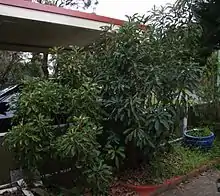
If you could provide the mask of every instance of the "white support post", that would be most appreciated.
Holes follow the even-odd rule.
[[[187,130],[187,120],[188,120],[186,116],[183,118],[183,132]]]

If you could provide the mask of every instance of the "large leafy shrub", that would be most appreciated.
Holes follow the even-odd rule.
[[[104,33],[100,42],[92,48],[90,64],[93,63],[93,69],[94,79],[101,87],[102,103],[102,107],[105,111],[104,129],[108,131],[113,132],[120,138],[120,145],[127,145],[127,158],[133,160],[137,158],[129,155],[140,153],[148,158],[159,148],[160,144],[168,141],[171,134],[174,130],[174,126],[180,114],[184,115],[184,111],[200,81],[202,68],[199,63],[199,57],[198,52],[200,45],[199,41],[200,35],[200,26],[189,19],[189,15],[184,13],[184,9],[180,12],[169,6],[160,10],[155,9],[145,19],[137,16],[129,18],[129,22],[124,24],[117,32],[110,28]],[[147,27],[142,25],[147,21]],[[107,31],[113,31],[111,34]]]

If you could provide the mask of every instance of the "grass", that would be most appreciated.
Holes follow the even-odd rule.
[[[155,156],[156,158],[148,164],[142,165],[138,169],[132,170],[127,170],[122,174],[120,174],[120,180],[124,181],[127,183],[136,185],[157,184],[162,183],[166,180],[174,177],[183,175],[199,167],[220,156],[220,140],[216,140],[212,149],[206,151],[198,149],[194,149],[182,146],[181,144],[177,144],[173,145],[173,146],[169,152],[159,153]]]
[[[188,148],[183,147],[179,145],[176,145],[172,151],[173,152],[165,153],[159,158],[155,159],[151,164],[152,164],[152,168],[154,172],[154,176],[160,180],[158,181],[163,181],[172,177],[177,176],[183,175],[196,168],[205,163],[210,159],[200,151],[196,149],[197,150],[192,150]]]
[[[171,178],[175,176],[179,176],[183,175],[187,173],[216,158],[220,157],[220,141],[216,140],[212,149],[206,151],[198,149],[192,149],[185,147],[184,147],[179,144],[174,145],[172,150],[170,151],[172,152],[165,153],[160,156],[156,156],[160,158],[157,158],[151,163],[154,177],[160,181]]]
[[[184,175],[193,170],[196,169],[212,160],[216,159],[216,158],[220,157],[220,140],[217,138],[214,142],[213,148],[209,150],[204,150],[192,148],[185,147],[180,144],[175,144],[169,152],[161,153],[156,154],[155,159],[148,164],[143,165],[137,169],[133,170],[126,170],[120,177],[121,180],[126,182],[130,184],[141,185],[152,184],[156,184],[163,183],[164,181],[173,177]],[[220,165],[218,167],[220,170]]]

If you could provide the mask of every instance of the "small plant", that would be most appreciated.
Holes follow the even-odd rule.
[[[208,127],[204,127],[206,128],[201,128],[190,130],[192,131],[187,132],[188,135],[196,137],[205,137],[210,136],[212,132],[211,131]]]
[[[21,164],[24,169],[28,169],[32,171],[35,171],[38,167],[40,165],[47,159],[51,157],[49,151],[50,153],[51,148],[50,144],[53,140],[54,138],[54,134],[52,130],[49,126],[50,119],[45,118],[43,115],[40,114],[36,117],[34,122],[29,122],[25,124],[22,123],[13,127],[7,134],[4,141],[4,145],[9,151],[13,152],[15,156],[15,160]]]
[[[108,141],[107,144],[106,144],[104,149],[106,160],[110,162],[111,164],[112,165],[116,167],[116,169],[120,169],[120,166],[124,164],[123,163],[125,158],[125,150],[124,146],[121,145],[119,141],[120,140],[116,140],[116,141],[112,143],[109,141],[111,141],[108,137]]]
[[[104,160],[100,160],[99,158],[95,158],[94,160],[88,169],[83,173],[87,179],[87,181],[89,184],[91,191],[93,195],[108,195],[108,191],[109,185],[112,179],[112,167],[111,167],[104,163]]]

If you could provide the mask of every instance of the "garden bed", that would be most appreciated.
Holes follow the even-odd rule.
[[[143,191],[145,196],[146,196],[146,192],[164,191],[168,188],[173,187],[179,183],[187,179],[197,175],[202,172],[210,168],[213,164],[217,163],[212,160],[219,160],[220,149],[220,145],[219,141],[215,141],[213,148],[208,151],[204,151],[197,149],[191,149],[187,147],[184,147],[180,144],[174,145],[171,151],[156,156],[157,158],[149,164],[145,164],[138,168],[140,169],[130,170],[126,170],[125,172],[117,174],[114,182],[111,186],[109,191],[109,195],[114,196],[126,195],[135,196],[139,193]]]
[[[196,149],[191,149],[184,147],[179,144],[175,145],[172,151],[167,153],[163,154],[153,161],[148,165],[142,165],[142,167],[136,170],[131,170],[124,173],[120,175],[121,185],[136,191],[140,193],[142,192],[147,193],[154,192],[159,189],[163,190],[167,190],[168,187],[172,187],[185,180],[189,178],[199,174],[199,173],[208,169],[213,165],[219,162],[220,146],[219,141],[216,141],[213,147],[210,151],[203,151]]]

